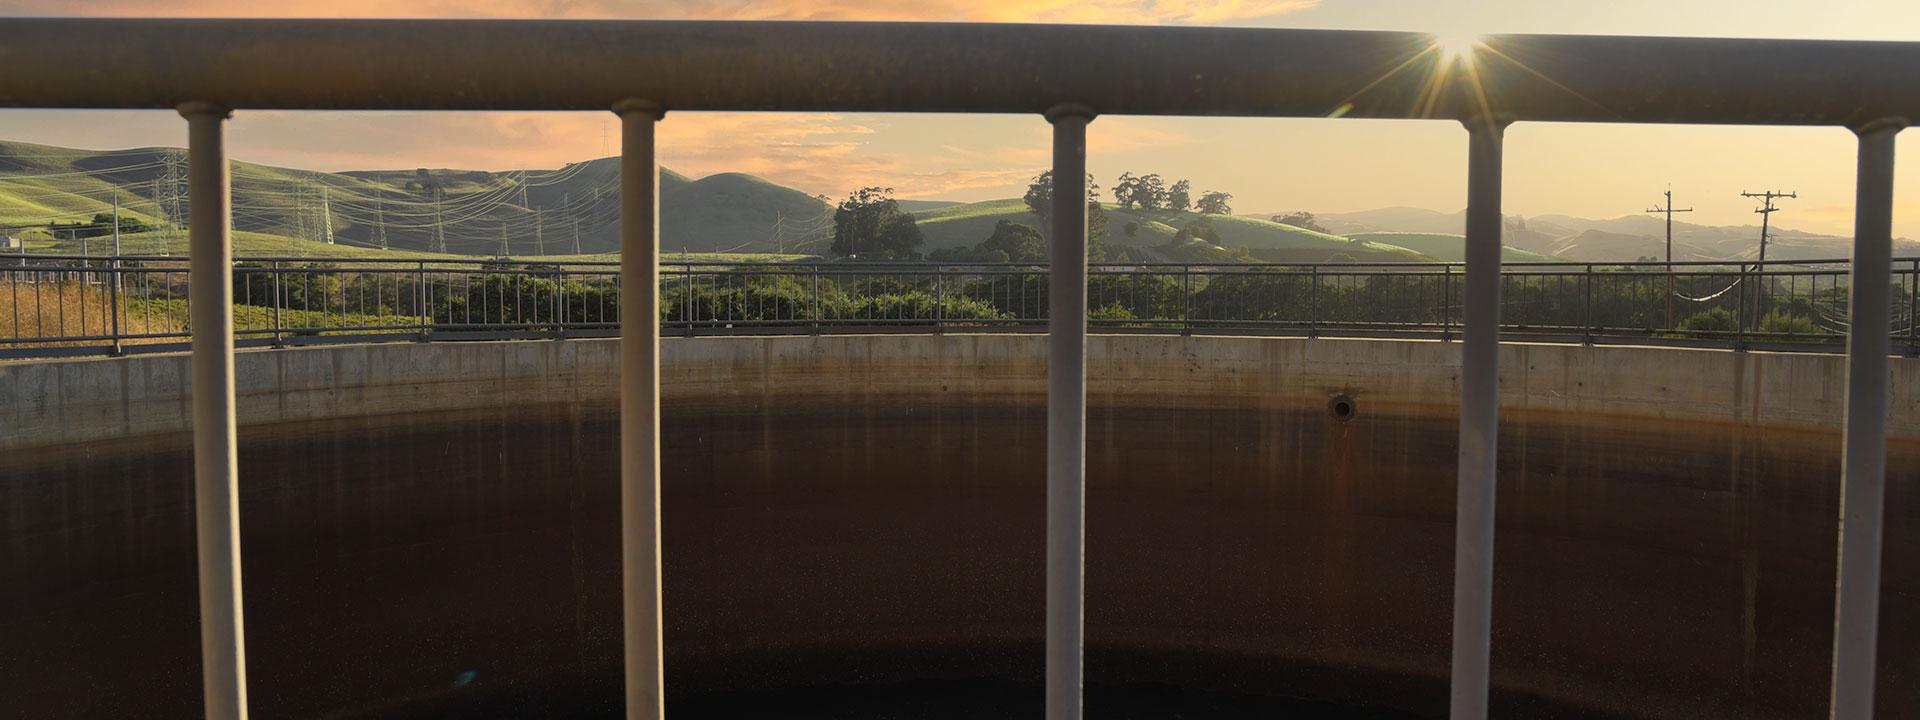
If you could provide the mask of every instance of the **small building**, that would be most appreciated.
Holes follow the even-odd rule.
[[[7,235],[0,235],[0,250],[20,251],[24,249],[24,243],[23,239],[15,236]]]

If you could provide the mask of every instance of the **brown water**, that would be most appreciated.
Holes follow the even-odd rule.
[[[679,717],[1037,717],[1043,657],[1044,408],[1035,401],[961,405],[848,393],[779,407],[703,402],[669,404],[665,453],[664,587],[669,710]],[[242,429],[242,510],[250,704],[257,717],[617,716],[620,700],[618,517],[612,408],[547,406]],[[1454,417],[1391,416],[1365,407],[1348,423],[1314,409],[1204,409],[1170,397],[1164,407],[1093,408],[1089,426],[1087,618],[1091,717],[1444,716],[1451,599]],[[1809,717],[1824,713],[1837,504],[1838,438],[1792,431],[1507,414],[1502,435],[1494,647],[1496,714],[1511,717]],[[1,458],[0,696],[29,717],[197,717],[199,686],[190,471],[184,437],[165,437]],[[1891,464],[1879,699],[1882,717],[1920,717],[1920,447],[1896,443]]]

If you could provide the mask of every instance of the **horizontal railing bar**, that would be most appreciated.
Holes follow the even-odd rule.
[[[236,264],[284,262],[329,264],[322,268],[281,267],[282,272],[302,269],[349,270],[360,264],[406,264],[411,271],[424,262],[430,271],[453,265],[485,267],[505,272],[553,273],[571,268],[618,268],[618,261],[516,261],[406,257],[382,258],[337,258],[278,256],[244,256],[233,259]],[[1004,270],[1026,268],[1044,274],[1046,265],[1031,263],[946,263],[919,261],[870,262],[805,261],[759,262],[750,261],[675,261],[662,258],[662,267],[690,268],[728,268],[744,271],[766,271],[816,268],[855,273],[901,268],[962,274],[972,268]],[[1222,269],[1335,267],[1342,268],[1462,267],[1461,261],[1346,261],[1330,260],[1290,262],[1262,261],[1239,263],[1129,262],[1090,262],[1089,268],[1218,268]],[[0,271],[52,270],[56,268],[15,265],[17,261],[50,260],[186,263],[187,256],[88,255],[39,253],[0,253]],[[1718,260],[1673,261],[1672,267],[1800,267],[1820,265],[1849,265],[1848,259],[1775,260],[1764,261]],[[1667,267],[1666,261],[1566,261],[1502,261],[1502,267],[1582,268]],[[152,271],[183,268],[111,267],[103,266],[61,268],[76,272],[101,273]],[[236,271],[270,272],[276,268],[266,266],[236,265]],[[1920,256],[1893,257],[1895,263],[1920,262]],[[1906,272],[1906,268],[1893,268],[1897,272]],[[1622,271],[1604,271],[1616,275]]]
[[[1,20],[0,106],[56,108],[172,108],[189,98],[240,109],[480,110],[607,110],[624,98],[645,97],[668,111],[819,111],[1041,114],[1061,102],[1079,102],[1099,114],[1463,119],[1490,109],[1518,121],[1843,125],[1891,116],[1920,117],[1920,87],[1907,74],[1920,64],[1920,43],[1535,35],[1488,35],[1471,78],[1486,90],[1476,94],[1463,63],[1448,62],[1430,34],[1338,30],[918,23],[458,20],[197,20],[20,18]],[[1438,98],[1426,91],[1444,76]]]

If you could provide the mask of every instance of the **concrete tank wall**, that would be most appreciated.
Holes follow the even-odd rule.
[[[235,389],[243,425],[557,401],[609,401],[617,394],[617,340],[348,345],[239,353]],[[1501,355],[1502,410],[1626,416],[1832,430],[1843,420],[1844,358],[1822,354],[1754,353],[1653,348],[1507,344]],[[1156,398],[1184,396],[1252,406],[1320,403],[1337,392],[1398,408],[1446,408],[1458,402],[1459,345],[1434,342],[1110,335],[1089,338],[1089,394],[1110,402],[1152,402]],[[945,393],[1029,397],[1044,394],[1045,345],[1042,337],[1016,335],[862,336],[665,339],[662,380],[667,396],[695,401],[762,395],[836,394],[848,383],[874,393],[927,391],[936,381]],[[182,431],[188,427],[188,359],[184,354],[113,359],[0,363],[0,450]],[[1892,362],[1891,434],[1920,436],[1920,406],[1911,401],[1920,385],[1920,361],[1900,357]]]
[[[316,347],[239,355],[243,535],[253,710],[262,717],[601,715],[619,707],[618,544],[613,341],[576,340]],[[1039,682],[1044,566],[1044,338],[1017,335],[680,338],[665,341],[665,570],[669,703],[680,717],[740,715],[727,692],[886,687],[931,679],[988,678],[1028,691]],[[1089,341],[1088,686],[1165,687],[1297,697],[1444,716],[1450,591],[1457,344],[1125,335]],[[1504,347],[1493,699],[1503,717],[1814,717],[1826,701],[1843,376],[1837,356],[1517,345]],[[30,715],[192,717],[199,706],[185,356],[0,365],[0,638],[0,692]],[[1920,713],[1920,361],[1896,360],[1879,701],[1883,717]],[[1348,420],[1327,412],[1341,394],[1358,408]]]

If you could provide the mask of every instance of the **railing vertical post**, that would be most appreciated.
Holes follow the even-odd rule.
[[[809,265],[810,270],[811,288],[810,297],[812,324],[811,330],[814,335],[819,335],[822,318],[822,308],[820,292],[819,271],[818,263]]]
[[[122,325],[121,320],[121,264],[116,251],[116,255],[109,259],[108,267],[109,273],[109,300],[112,342],[112,354],[117,357],[123,353]]]
[[[664,112],[657,104],[626,99],[612,107],[622,123],[621,189],[620,414],[623,611],[626,718],[658,720],[664,716],[663,694],[660,587],[659,366],[658,217],[658,164],[655,149],[655,129]]]
[[[1908,355],[1920,355],[1920,259],[1912,260],[1907,282],[1907,288],[1909,292]]]
[[[272,304],[272,345],[278,347],[282,345],[282,307],[284,303],[284,294],[279,260],[270,261],[270,270],[273,299]]]
[[[1486,719],[1489,672],[1498,417],[1498,378],[1501,277],[1501,208],[1503,137],[1506,120],[1480,116],[1465,123],[1469,132],[1468,205],[1466,229],[1465,274],[1456,523],[1450,717],[1454,720],[1482,720]]]
[[[1587,264],[1584,269],[1583,332],[1583,344],[1591,345],[1594,340],[1594,325],[1592,315],[1593,287],[1594,276],[1592,264]]]
[[[1183,303],[1182,317],[1183,323],[1183,335],[1191,335],[1193,329],[1192,314],[1193,303],[1192,286],[1192,265],[1183,265],[1183,277],[1182,281]]]
[[[1747,282],[1750,277],[1747,263],[1741,261],[1739,272],[1740,277],[1735,299],[1736,303],[1735,313],[1736,325],[1733,349],[1737,352],[1744,351],[1746,347],[1745,335],[1747,308],[1746,296],[1752,283]]]
[[[1836,720],[1867,720],[1873,715],[1887,438],[1886,427],[1889,403],[1889,314],[1891,275],[1891,241],[1895,140],[1905,120],[1880,120],[1855,129],[1859,142],[1854,250],[1852,260],[1847,365],[1846,422],[1843,433],[1842,491],[1830,717]]]
[[[1089,108],[1066,104],[1050,109],[1045,116],[1053,126],[1052,231],[1048,289],[1049,299],[1046,641],[1046,720],[1079,720],[1082,715],[1082,685],[1084,538],[1085,359],[1087,327],[1087,216],[1086,129],[1094,115]]]
[[[694,294],[695,279],[692,264],[689,260],[684,267],[686,290],[684,297],[684,325],[683,332],[685,337],[692,338],[695,333],[695,317],[694,313],[697,306]],[[684,250],[682,260],[686,260]]]
[[[943,331],[945,315],[944,308],[944,291],[943,278],[941,266],[936,264],[933,269],[935,290],[935,317],[934,330],[935,334],[939,334]]]
[[[1443,269],[1442,320],[1441,336],[1443,341],[1451,341],[1451,305],[1452,297],[1451,290],[1453,281],[1452,264],[1444,264]]]
[[[416,290],[415,294],[416,308],[415,316],[422,318],[419,336],[420,341],[427,341],[435,318],[428,305],[429,296],[427,282],[426,265],[425,261],[418,261],[416,268]]]
[[[235,410],[230,223],[230,173],[224,145],[224,125],[230,110],[207,103],[191,102],[178,107],[189,128],[190,278],[192,426],[199,599],[205,716],[211,720],[239,720],[247,716]]]
[[[1310,266],[1309,307],[1308,320],[1308,338],[1318,337],[1318,297],[1320,284],[1319,265]]]
[[[550,321],[553,325],[553,331],[555,339],[565,339],[565,329],[562,311],[565,306],[564,298],[565,286],[565,268],[559,268],[554,271],[555,283],[552,300]],[[657,280],[654,292],[658,293]]]

